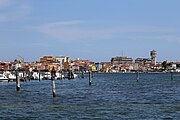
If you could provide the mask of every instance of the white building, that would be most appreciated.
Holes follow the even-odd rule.
[[[60,63],[61,64],[62,64],[69,61],[69,57],[67,56],[57,56],[59,57],[55,57],[56,62]]]
[[[152,65],[156,65],[156,61],[157,53],[155,50],[151,50],[153,51],[150,51],[151,61],[152,59]]]

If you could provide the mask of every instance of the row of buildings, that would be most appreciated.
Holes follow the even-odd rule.
[[[65,71],[72,70],[76,72],[84,71],[88,71],[90,70],[98,72],[128,72],[141,71],[145,72],[152,71],[150,72],[157,71],[168,71],[172,70],[177,71],[179,70],[180,64],[179,62],[166,62],[168,61],[158,62],[156,61],[157,53],[155,50],[151,50],[153,51],[150,51],[150,58],[138,58],[133,61],[133,59],[129,57],[125,56],[119,56],[111,58],[111,62],[94,62],[90,60],[81,60],[79,59],[75,60],[71,60],[71,58],[67,56],[45,56],[41,57],[38,61],[34,62],[26,62],[22,60],[24,59],[16,59],[15,61],[11,62],[0,62],[0,71],[13,71],[19,69],[19,70],[30,71],[50,71],[54,67],[56,71]]]

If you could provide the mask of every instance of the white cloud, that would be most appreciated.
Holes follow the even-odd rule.
[[[59,22],[49,23],[38,27],[38,31],[42,32],[43,33],[52,37],[56,38],[61,41],[79,41],[86,40],[91,39],[89,40],[106,39],[111,38],[114,31],[107,29],[100,29],[90,28],[87,26],[88,22],[78,20],[75,20],[71,21],[67,21]]]
[[[57,39],[57,40],[62,41],[80,41],[85,40],[83,41],[94,40],[168,40],[179,41],[179,37],[174,34],[175,30],[172,29],[153,26],[124,26],[108,27],[104,28],[102,27],[98,27],[98,25],[102,26],[101,23],[96,23],[92,25],[90,22],[83,21],[77,20],[73,20],[75,21],[66,21],[50,23],[43,25],[38,27],[38,31],[45,34]]]
[[[83,21],[77,20],[72,20],[74,21],[69,21],[57,22],[46,24],[46,27],[55,27],[61,25],[61,26],[64,25],[75,25],[83,23]]]
[[[11,21],[19,20],[26,17],[31,11],[32,8],[30,4],[22,3],[16,4],[18,3],[12,2],[9,1],[11,0],[2,0],[6,2],[0,2],[0,6],[5,6],[6,4],[6,7],[4,11],[2,13],[1,11],[0,18],[0,22],[4,22]]]

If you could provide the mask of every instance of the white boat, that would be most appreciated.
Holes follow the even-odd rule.
[[[0,80],[1,82],[8,81],[8,79],[5,75],[1,73],[0,76]]]
[[[73,72],[69,72],[67,76],[68,79],[73,79],[78,78],[78,75]]]
[[[46,80],[50,80],[51,78],[51,73],[49,72],[45,72],[44,76],[43,74],[43,79]]]
[[[74,75],[73,73],[74,78],[78,78],[78,75],[74,73]]]
[[[3,73],[5,77],[6,76],[9,80],[15,80],[16,78],[15,74],[10,73],[12,72],[7,71]]]
[[[38,80],[39,78],[39,72],[33,72],[33,76],[32,74],[33,79]],[[43,77],[41,73],[40,75],[40,79],[43,79]]]
[[[8,76],[9,80],[15,80],[16,78],[17,77],[13,74],[9,74]]]
[[[66,77],[60,73],[57,72],[56,75],[55,79],[60,80]]]

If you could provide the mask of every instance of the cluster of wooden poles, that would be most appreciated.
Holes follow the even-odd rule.
[[[51,73],[52,78],[51,76],[52,84],[52,89],[53,97],[56,97],[56,93],[55,80],[55,70],[52,70]],[[20,81],[17,71],[16,73],[16,90],[19,91],[20,91]],[[92,83],[93,73],[92,71],[89,71],[89,85],[93,84]],[[139,81],[140,77],[140,73],[138,72],[136,72],[136,77],[137,83]],[[173,72],[170,72],[171,76],[171,80],[173,80]],[[82,71],[82,76],[80,77],[84,78],[84,71]],[[71,79],[73,79],[69,77],[71,76],[68,76],[68,79]],[[39,77],[40,79],[40,76]]]
[[[56,97],[56,87],[55,83],[56,79],[55,81],[55,75],[56,71],[53,69],[52,68],[51,74],[52,88],[53,97]],[[16,90],[19,91],[20,91],[20,76],[19,78],[18,73],[16,70]],[[92,71],[89,71],[89,85],[93,84],[92,83],[93,73]],[[70,72],[68,75],[68,79],[72,79],[72,76]],[[82,76],[80,77],[84,78],[84,71],[82,71]],[[39,82],[40,80],[40,73],[39,75]]]

